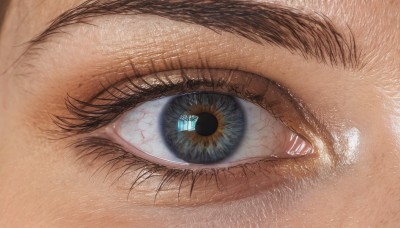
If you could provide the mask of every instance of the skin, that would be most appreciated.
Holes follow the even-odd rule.
[[[0,181],[0,227],[118,227],[219,226],[232,227],[255,226],[351,227],[396,227],[400,221],[400,49],[398,42],[400,38],[400,1],[287,1],[275,1],[280,4],[311,11],[321,12],[331,18],[337,27],[343,29],[349,24],[366,65],[360,69],[352,70],[329,66],[312,59],[305,60],[299,55],[270,45],[261,46],[230,34],[218,34],[197,25],[190,25],[150,16],[110,16],[93,20],[97,27],[80,25],[68,27],[65,31],[71,35],[54,39],[35,55],[28,55],[22,64],[12,65],[26,48],[23,44],[43,30],[51,20],[67,9],[77,5],[82,1],[70,1],[12,0],[0,37]],[[104,179],[104,171],[94,174],[96,164],[76,161],[76,154],[65,146],[69,140],[51,140],[50,133],[41,130],[55,127],[49,115],[65,112],[64,99],[68,92],[83,97],[95,92],[100,77],[116,80],[110,73],[104,75],[105,68],[114,74],[127,65],[127,61],[141,62],[147,59],[181,58],[186,66],[195,66],[199,56],[208,60],[210,67],[233,68],[265,76],[286,86],[298,96],[335,137],[334,150],[345,158],[340,168],[330,169],[322,175],[307,182],[287,199],[280,199],[279,192],[260,192],[244,198],[240,197],[216,203],[206,203],[200,206],[186,205],[171,208],[154,205],[141,205],[143,198],[127,200],[126,193],[116,185],[110,185],[112,178]]]

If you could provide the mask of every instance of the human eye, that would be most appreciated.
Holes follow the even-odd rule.
[[[80,158],[87,159],[94,163],[101,161],[100,168],[108,168],[108,173],[117,173],[115,180],[134,197],[139,194],[145,195],[138,200],[141,204],[179,205],[208,203],[233,200],[249,196],[261,191],[268,191],[294,184],[294,179],[305,179],[317,174],[323,156],[331,156],[325,142],[323,127],[294,95],[282,85],[259,75],[232,69],[211,69],[206,66],[196,69],[189,69],[179,66],[179,70],[163,71],[142,75],[133,69],[134,75],[127,75],[122,79],[105,86],[87,101],[68,96],[66,104],[70,114],[63,116],[56,116],[56,122],[62,133],[74,138],[71,146],[78,151]]]
[[[212,165],[231,166],[240,162],[248,162],[252,160],[267,158],[273,159],[294,157],[311,154],[312,149],[309,143],[283,125],[280,121],[261,108],[247,101],[235,98],[229,95],[214,93],[191,93],[170,97],[144,103],[128,113],[116,124],[113,136],[119,139],[140,156],[146,156],[150,160],[170,166],[189,168],[193,166],[199,168],[204,164],[204,168],[215,167]]]

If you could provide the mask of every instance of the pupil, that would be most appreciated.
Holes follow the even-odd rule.
[[[213,115],[207,112],[203,112],[196,115],[198,118],[198,119],[195,126],[196,133],[197,133],[202,136],[209,136],[215,133],[218,128],[218,122],[217,118]]]

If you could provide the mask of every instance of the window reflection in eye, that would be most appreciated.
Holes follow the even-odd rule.
[[[192,199],[196,192],[209,192],[217,201],[248,196],[263,190],[267,190],[295,179],[314,175],[317,170],[316,160],[322,147],[316,148],[317,142],[321,142],[317,124],[309,113],[281,86],[263,77],[242,71],[218,69],[188,69],[162,72],[141,76],[127,77],[107,87],[88,102],[70,98],[66,102],[71,115],[57,118],[57,123],[65,134],[86,135],[73,144],[82,157],[106,158],[103,166],[109,166],[112,172],[121,170],[120,176],[131,176],[132,181],[127,188],[130,193],[138,189],[141,194],[154,192],[156,198],[170,203],[176,198],[181,203],[206,203],[210,199]],[[185,200],[180,200],[185,191],[189,197]],[[153,203],[153,199],[144,203]]]

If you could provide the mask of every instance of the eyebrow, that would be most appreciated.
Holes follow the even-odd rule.
[[[65,12],[59,16],[38,36],[31,41],[28,49],[45,42],[51,37],[58,34],[62,34],[62,28],[76,24],[90,24],[90,19],[102,16],[113,15],[154,15],[176,21],[200,25],[219,33],[228,32],[260,44],[269,44],[285,48],[292,52],[302,55],[305,59],[314,58],[320,62],[347,68],[357,68],[360,64],[359,52],[352,32],[349,27],[347,33],[340,33],[329,18],[320,13],[308,13],[292,8],[272,3],[262,3],[254,1],[238,0],[89,0]]]
[[[1,34],[3,23],[4,25],[4,18],[10,2],[10,0],[1,0],[0,3],[0,32]]]

